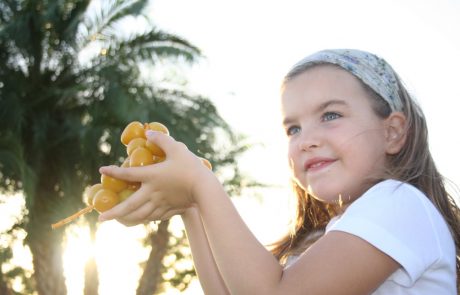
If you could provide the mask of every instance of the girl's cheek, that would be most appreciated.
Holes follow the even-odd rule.
[[[299,168],[300,167],[298,158],[292,155],[289,155],[288,158],[288,163],[290,170],[291,176],[295,178],[297,178],[300,174],[301,172]]]
[[[294,150],[291,144],[290,146],[289,144],[288,149],[287,157],[289,165],[289,166],[292,170],[294,167],[294,163],[295,165],[294,161],[295,157]]]

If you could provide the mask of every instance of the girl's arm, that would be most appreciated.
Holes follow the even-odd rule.
[[[330,232],[320,239],[306,251],[294,265],[284,270],[270,252],[255,238],[241,218],[220,184],[215,177],[200,177],[200,185],[196,191],[195,196],[215,260],[231,294],[369,294],[374,290],[400,266],[397,262],[367,242],[357,237],[347,233],[335,231]]]
[[[184,212],[181,216],[184,223],[188,239],[191,249],[195,268],[202,288],[205,294],[230,294],[227,289],[214,260],[199,213],[197,208],[191,207]]]
[[[148,138],[158,144],[167,154],[166,161],[149,167],[131,168],[106,167],[101,169],[101,173],[130,181],[139,181],[143,184],[138,191],[125,201],[100,216],[101,220],[117,218],[127,223],[140,223],[146,219],[157,220],[170,216],[171,212],[187,208],[194,204],[198,206],[212,253],[226,286],[231,294],[369,294],[400,266],[393,259],[358,237],[346,233],[333,231],[325,235],[307,250],[294,265],[284,270],[272,254],[258,241],[245,224],[214,174],[202,165],[201,161],[181,144],[162,134],[149,134]]]

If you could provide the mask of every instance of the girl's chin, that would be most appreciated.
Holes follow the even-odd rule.
[[[323,203],[336,205],[340,205],[345,203],[345,201],[340,195],[338,196],[334,196],[326,197],[320,196],[313,194],[311,194],[314,198]]]
[[[345,197],[343,194],[338,192],[334,190],[326,189],[327,190],[315,189],[309,185],[307,188],[307,192],[311,195],[316,199],[324,203],[331,204],[336,204],[340,205],[343,204],[348,203],[350,198],[349,197]]]
[[[343,192],[343,188],[338,186],[340,185],[336,182],[334,187],[329,181],[310,181],[312,182],[305,181],[301,183],[297,181],[298,185],[304,190],[314,197],[316,199],[324,203],[331,204],[342,204],[349,203],[350,199],[349,195],[345,196]]]

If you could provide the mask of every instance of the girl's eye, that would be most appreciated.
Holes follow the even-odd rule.
[[[341,117],[341,115],[335,112],[327,112],[322,115],[322,121],[329,121],[337,119]]]
[[[288,128],[287,127],[286,132],[287,136],[291,136],[299,132],[300,131],[300,127],[296,126],[292,126]]]

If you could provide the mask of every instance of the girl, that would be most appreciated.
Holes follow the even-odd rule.
[[[289,143],[288,156],[298,203],[295,227],[292,233],[275,245],[271,252],[258,242],[242,220],[217,179],[184,145],[165,135],[148,131],[147,137],[158,144],[167,153],[167,160],[157,165],[135,168],[102,167],[99,172],[130,181],[142,181],[142,187],[126,201],[100,215],[100,220],[116,219],[129,226],[149,220],[162,220],[181,213],[189,240],[197,273],[205,293],[210,294],[457,294],[456,277],[459,271],[460,227],[460,211],[446,191],[442,178],[435,166],[428,149],[426,121],[421,110],[411,98],[392,68],[382,59],[372,54],[357,50],[325,50],[307,57],[294,66],[284,79],[282,89],[283,124]]]

